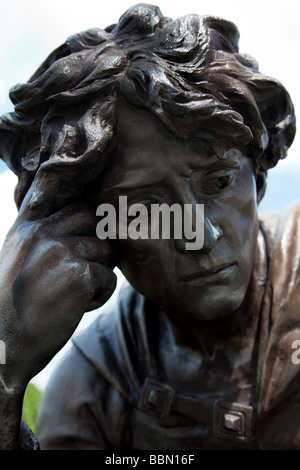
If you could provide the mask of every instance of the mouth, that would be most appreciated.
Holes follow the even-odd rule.
[[[235,263],[228,263],[220,265],[206,269],[202,269],[188,275],[183,278],[183,281],[188,283],[195,284],[199,284],[207,282],[227,280],[233,273],[235,269]]]

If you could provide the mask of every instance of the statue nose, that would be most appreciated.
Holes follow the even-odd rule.
[[[203,253],[208,253],[215,245],[218,240],[222,237],[223,233],[220,227],[212,224],[208,217],[204,217],[204,242],[202,247],[199,251]]]
[[[204,239],[202,247],[197,250],[199,252],[205,254],[209,253],[214,247],[217,241],[223,236],[223,232],[221,227],[213,224],[208,217],[204,215],[203,219]],[[180,253],[183,253],[187,251],[187,244],[191,242],[186,239],[187,238],[182,237],[182,238],[174,240],[176,250]]]

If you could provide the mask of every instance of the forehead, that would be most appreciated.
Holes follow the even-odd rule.
[[[111,188],[127,188],[139,186],[151,186],[165,181],[173,172],[187,178],[194,169],[204,170],[218,166],[228,166],[237,162],[241,158],[241,151],[237,149],[221,150],[216,141],[217,150],[200,139],[180,140],[169,133],[152,113],[130,105],[119,103],[117,108],[116,145],[112,158],[112,165],[105,178],[104,186]]]

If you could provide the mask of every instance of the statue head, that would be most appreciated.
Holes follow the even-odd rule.
[[[9,93],[16,110],[0,118],[0,155],[19,178],[16,194],[16,202],[19,206],[36,173],[39,172],[37,185],[42,193],[44,175],[47,174],[47,185],[51,174],[58,184],[61,196],[80,193],[93,180],[100,177],[115,144],[116,108],[119,99],[154,114],[168,132],[182,140],[194,138],[213,144],[221,159],[225,150],[237,144],[243,147],[255,164],[258,184],[262,195],[266,172],[284,157],[294,138],[295,122],[293,107],[288,93],[278,81],[260,74],[255,59],[238,51],[239,33],[234,24],[216,17],[188,15],[174,21],[163,16],[157,6],[139,4],[126,11],[117,24],[101,29],[92,29],[73,36],[51,53],[26,84],[16,85]]]
[[[175,176],[169,186],[169,199],[176,193],[180,203],[188,202],[187,189],[180,186],[179,178],[189,179],[189,189],[200,185],[206,198],[207,217],[205,227],[208,243],[196,254],[187,253],[179,242],[173,246],[151,240],[146,243],[132,240],[116,241],[115,248],[119,254],[121,269],[137,290],[171,312],[184,312],[192,318],[214,318],[236,310],[245,299],[253,267],[258,229],[257,204],[264,194],[267,171],[285,157],[295,135],[295,120],[292,102],[285,88],[277,81],[261,74],[254,59],[238,51],[239,32],[232,23],[215,17],[190,15],[174,20],[163,17],[159,9],[150,5],[138,4],[127,11],[116,24],[104,29],[93,29],[73,36],[51,54],[26,84],[14,87],[9,94],[16,110],[0,119],[0,155],[19,177],[15,198],[19,207],[34,178],[35,187],[33,204],[38,204],[51,187],[61,199],[100,193],[111,201],[129,182],[126,176],[140,170],[140,187],[158,183],[161,189],[165,176]],[[238,172],[240,176],[238,185],[231,184]]]

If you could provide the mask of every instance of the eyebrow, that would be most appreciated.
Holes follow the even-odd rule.
[[[147,188],[163,184],[166,180],[166,176],[162,173],[158,175],[155,175],[156,177],[149,180],[148,176],[151,175],[151,171],[148,171],[145,177],[145,171],[134,170],[130,172],[127,179],[122,180],[118,182],[112,186],[110,186],[110,189],[115,190],[119,190],[138,189]]]
[[[193,171],[202,170],[208,170],[214,169],[219,167],[230,168],[238,168],[241,166],[241,162],[236,159],[230,159],[232,158],[228,159],[219,159],[206,165],[201,165],[193,167],[192,168]]]
[[[161,177],[161,179],[156,178],[155,180],[149,182],[145,181],[145,176],[143,171],[141,179],[136,179],[139,171],[134,171],[128,180],[118,183],[110,187],[108,190],[135,190],[149,188],[157,186],[163,184],[166,178]],[[225,159],[220,159],[217,157],[213,161],[202,164],[194,165],[196,166],[189,165],[191,172],[196,171],[206,170],[208,171],[217,167],[231,167],[236,168],[240,167],[240,162],[238,156],[232,156]]]
[[[109,187],[108,190],[135,190],[153,187],[163,183],[164,179],[159,180],[155,181],[149,181],[149,183],[141,181],[142,180],[140,180],[131,179],[126,181],[118,183],[114,185]]]
[[[124,182],[110,187],[109,190],[135,190],[150,187],[152,187],[156,184],[150,183],[147,185],[148,184],[141,184],[140,182],[134,183],[136,182]]]

